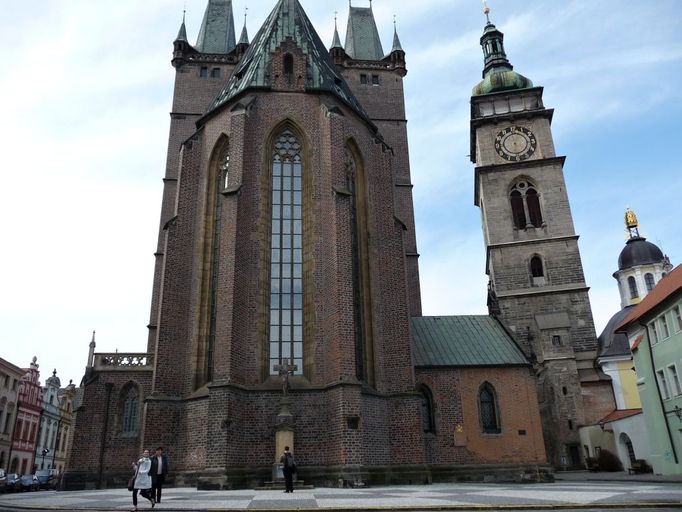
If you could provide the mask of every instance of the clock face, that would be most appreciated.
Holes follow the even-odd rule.
[[[525,160],[531,157],[537,149],[537,140],[535,136],[529,129],[519,126],[510,126],[497,133],[495,140],[495,149],[499,156],[508,161],[512,162]]]

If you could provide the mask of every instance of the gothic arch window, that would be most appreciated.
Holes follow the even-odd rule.
[[[285,129],[275,141],[271,159],[271,195],[272,199],[271,212],[271,235],[269,335],[269,372],[276,375],[275,365],[291,362],[297,366],[296,374],[301,374],[303,366],[303,273],[302,244],[303,240],[302,191],[302,145],[292,131]]]
[[[481,429],[483,433],[492,434],[496,434],[501,432],[496,396],[495,390],[491,384],[486,383],[481,386],[479,393],[479,408]]]
[[[543,227],[544,223],[541,208],[539,194],[536,187],[530,180],[524,179],[519,179],[513,184],[510,194],[510,200],[514,225],[518,229],[524,229],[534,227],[538,228]]]
[[[219,162],[219,189],[223,191],[229,188],[229,175],[230,155],[229,146],[227,141],[220,155]]]
[[[654,278],[653,274],[649,273],[646,273],[644,277],[645,277],[645,281],[647,292],[651,292],[653,289],[655,285]]]
[[[531,277],[533,285],[538,286],[545,284],[545,274],[543,262],[541,256],[536,255],[531,258],[530,263],[530,269]]]
[[[373,351],[373,337],[371,292],[369,262],[369,250],[367,186],[360,153],[354,141],[349,140],[345,152],[345,160],[346,182],[350,195],[351,237],[353,298],[356,359],[356,375],[358,379],[374,384]]]
[[[425,386],[420,386],[419,391],[421,402],[421,415],[423,430],[425,432],[435,432],[434,424],[435,425],[434,421],[433,406],[432,395],[429,389]]]
[[[631,277],[628,277],[628,282],[630,293],[630,298],[633,299],[638,298],[639,296],[637,285],[635,278],[633,276],[629,276]]]
[[[123,435],[132,436],[137,435],[139,424],[139,393],[137,388],[134,384],[130,383],[123,390],[121,397],[121,411],[120,409],[121,419],[120,423],[121,427],[121,432]]]

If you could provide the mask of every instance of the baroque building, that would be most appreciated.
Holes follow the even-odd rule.
[[[33,357],[28,369],[24,369],[24,373],[18,385],[18,393],[17,412],[11,448],[9,472],[22,474],[35,472],[35,453],[40,419],[42,412],[42,389],[40,385],[40,374],[37,358]]]
[[[4,469],[5,472],[9,472],[12,440],[13,436],[18,403],[18,391],[19,383],[25,372],[20,368],[0,357],[0,469]]]
[[[481,211],[486,251],[486,271],[490,279],[488,300],[490,313],[501,319],[514,334],[525,354],[533,363],[537,376],[538,395],[546,449],[551,463],[557,467],[582,467],[579,426],[594,423],[613,409],[609,381],[596,367],[597,339],[563,172],[565,157],[556,154],[551,129],[553,110],[543,106],[543,87],[534,86],[531,80],[513,70],[504,48],[503,35],[489,20],[480,41],[484,55],[483,80],[473,88],[471,103],[471,159],[475,166],[475,203]]]
[[[395,29],[390,52],[384,53],[372,8],[350,6],[344,45],[336,29],[329,50],[324,46],[298,0],[279,0],[251,42],[245,28],[236,39],[231,1],[209,0],[196,44],[190,44],[184,20],[173,46],[172,64],[176,72],[147,345],[145,353],[97,353],[93,334],[84,379],[77,393],[74,443],[64,480],[66,488],[121,485],[128,479],[129,465],[143,447],[163,446],[173,461],[175,483],[210,488],[256,487],[277,477],[276,461],[282,444],[292,445],[302,478],[315,484],[416,483],[462,479],[550,479],[551,465],[565,468],[582,464],[578,427],[596,422],[614,409],[609,380],[595,368],[597,342],[563,175],[564,158],[555,154],[550,126],[552,111],[542,104],[542,88],[514,72],[504,52],[502,34],[488,21],[481,39],[485,59],[483,81],[473,89],[471,129],[472,160],[475,164],[475,201],[483,214],[490,315],[422,317],[403,84],[407,71],[406,54]]]
[[[605,449],[617,454],[624,468],[637,467],[639,460],[651,460],[652,454],[648,425],[644,418],[637,383],[640,379],[633,362],[633,356],[626,333],[615,330],[634,309],[672,269],[670,261],[656,245],[649,242],[639,233],[639,223],[634,212],[628,208],[624,217],[627,234],[627,241],[618,258],[618,269],[612,276],[617,280],[622,308],[612,316],[598,339],[598,364],[604,373],[610,377],[615,401],[615,409],[593,426],[586,425],[581,430],[581,441],[588,457],[598,458],[600,452]],[[669,328],[664,316],[660,327]]]
[[[35,464],[38,469],[52,469],[61,473],[65,466],[71,437],[70,432],[73,410],[73,398],[75,386],[72,382],[63,389],[55,368],[51,377],[46,380],[42,393],[42,411],[35,453]]]

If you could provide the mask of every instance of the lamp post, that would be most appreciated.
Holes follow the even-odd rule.
[[[42,456],[41,469],[44,469],[44,461],[46,454],[50,452],[50,450],[46,448],[45,447],[42,451]]]

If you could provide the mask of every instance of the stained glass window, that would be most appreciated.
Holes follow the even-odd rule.
[[[275,143],[272,160],[272,184],[271,247],[269,333],[269,366],[271,374],[277,374],[274,366],[291,361],[299,368],[293,373],[301,375],[303,366],[303,300],[302,223],[302,172],[301,145],[291,131],[285,130]]]
[[[123,403],[121,429],[123,433],[136,433],[138,429],[138,393],[134,386],[129,386],[124,396],[124,401]]]

